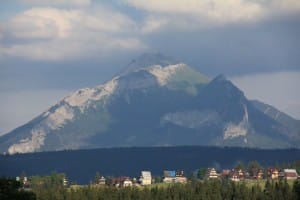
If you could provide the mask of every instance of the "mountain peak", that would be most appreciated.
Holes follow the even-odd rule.
[[[126,74],[130,72],[135,71],[139,69],[144,68],[155,65],[159,65],[163,67],[165,66],[172,65],[179,63],[179,61],[171,57],[158,52],[159,53],[145,53],[134,59],[129,63],[121,73],[121,75]]]
[[[224,74],[219,74],[218,76],[213,79],[213,81],[221,82],[222,81],[226,81],[227,79]]]

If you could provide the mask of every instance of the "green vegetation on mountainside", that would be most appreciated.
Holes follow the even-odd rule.
[[[189,67],[187,67],[183,69],[185,70],[180,70],[180,72],[174,74],[168,82],[168,83],[167,87],[174,90],[178,90],[183,91],[189,94],[194,96],[198,94],[198,89],[202,87],[207,84],[210,80],[211,79],[207,77],[193,69]]]

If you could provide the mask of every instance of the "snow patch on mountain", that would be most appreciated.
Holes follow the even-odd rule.
[[[249,123],[249,118],[248,113],[247,106],[243,105],[244,110],[244,114],[243,119],[239,124],[235,124],[230,122],[231,123],[226,124],[224,132],[224,137],[223,135],[224,140],[228,139],[232,139],[241,136],[246,136],[248,132]]]
[[[149,68],[148,70],[151,74],[155,76],[159,84],[162,86],[166,85],[168,81],[172,76],[174,74],[180,70],[182,70],[186,68],[187,67],[185,64],[181,63],[173,65],[170,65],[163,67],[159,65],[155,65]]]
[[[75,117],[73,109],[68,105],[64,104],[55,109],[54,112],[47,111],[41,116],[45,118],[38,124],[35,127],[30,133],[31,133],[31,137],[27,137],[27,138],[19,140],[19,142],[12,145],[8,148],[8,152],[9,154],[34,152],[39,149],[44,145],[44,141],[47,134],[53,130],[57,130],[63,127],[63,125],[70,121],[72,121]]]
[[[126,76],[121,76],[118,80],[118,90],[119,92],[131,90],[142,90],[153,87],[158,85],[156,78],[146,70],[144,69],[140,69],[136,71],[135,71],[130,74]]]
[[[117,86],[118,82],[118,76],[110,81],[102,85],[98,86],[94,88],[87,88],[79,90],[72,94],[64,98],[60,103],[58,107],[53,110],[50,109],[41,116],[43,119],[35,126],[30,133],[32,135],[24,139],[24,138],[20,140],[16,143],[11,145],[8,149],[8,154],[23,153],[34,152],[40,149],[44,145],[44,141],[47,135],[53,131],[62,128],[65,124],[74,120],[75,116],[74,107],[79,108],[81,112],[85,112],[83,111],[90,106],[92,101],[96,101],[113,94]]]
[[[33,129],[31,132],[31,137],[29,137],[25,139],[20,140],[19,143],[11,145],[8,149],[8,153],[10,154],[21,153],[25,153],[34,152],[41,147],[44,143],[45,137],[46,135],[43,129],[41,128],[37,129]]]
[[[225,129],[224,136],[225,141],[226,139],[230,139],[241,136],[246,136],[247,134],[247,128],[245,128],[245,126],[241,123],[237,124],[237,125],[232,123],[228,123],[230,124],[227,124]]]
[[[48,115],[48,116],[45,120],[45,121],[47,125],[50,129],[54,130],[62,126],[66,121],[70,121],[74,118],[74,114],[73,109],[66,105],[62,106],[61,106],[54,111],[54,113]]]
[[[208,111],[210,110],[203,111],[195,110],[192,110],[188,111],[178,112],[172,113],[168,113],[164,115],[161,119],[161,123],[165,123],[167,122],[172,123],[179,126],[196,129],[202,127],[202,126],[218,122],[220,119],[219,114],[214,111]]]
[[[102,85],[92,88],[87,88],[81,89],[70,95],[65,98],[63,100],[71,106],[76,107],[78,107],[82,113],[85,109],[89,107],[91,101],[96,101],[101,99],[114,93],[115,89],[117,88],[118,82],[118,77],[115,77],[115,78],[109,81]]]

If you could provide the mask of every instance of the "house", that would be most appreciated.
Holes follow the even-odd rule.
[[[228,177],[231,180],[236,182],[239,181],[243,180],[250,175],[246,172],[240,169],[232,169],[229,174]]]
[[[95,179],[94,185],[99,185],[97,186],[104,185],[106,184],[106,180],[104,176],[97,176],[96,181]]]
[[[105,185],[106,184],[106,180],[104,176],[101,176],[98,183],[100,185]]]
[[[184,177],[184,171],[182,170],[178,170],[175,172],[175,176],[178,177]]]
[[[170,170],[164,170],[163,173],[163,182],[166,183],[174,183],[176,178],[176,172],[174,170],[168,171]]]
[[[163,182],[166,183],[185,183],[187,182],[187,178],[185,177],[184,172],[183,170],[176,170],[178,171],[173,170],[171,171],[165,170],[163,173]]]
[[[237,172],[240,180],[246,179],[245,178],[245,174],[246,174],[242,169],[238,169]]]
[[[253,178],[256,179],[262,179],[264,175],[264,174],[262,169],[258,169],[258,170],[253,172]]]
[[[232,170],[229,176],[229,179],[232,181],[236,182],[240,181],[240,176],[238,172],[239,171],[233,170]]]
[[[181,183],[182,184],[187,183],[187,178],[186,178],[183,170],[178,170],[177,172],[176,170],[175,177],[175,183]]]
[[[219,177],[219,176],[214,168],[208,168],[207,175],[206,174],[207,179],[215,179]]]
[[[131,187],[133,184],[131,180],[129,179],[127,179],[123,181],[122,186],[125,187]]]
[[[140,181],[141,185],[151,185],[152,181],[152,179],[151,172],[149,171],[142,171],[141,174],[139,181]]]
[[[284,171],[284,178],[288,180],[296,180],[298,177],[297,171],[294,169],[284,169],[283,173]]]
[[[272,179],[278,179],[279,177],[279,171],[275,168],[269,168],[268,171],[268,177]]]
[[[64,177],[62,182],[63,186],[67,186],[68,184],[68,180]]]
[[[223,169],[221,174],[222,178],[227,179],[228,179],[231,173],[231,170],[229,169]]]
[[[133,184],[130,178],[128,177],[116,177],[118,178],[113,178],[111,181],[111,185],[117,187],[129,187],[133,185]]]
[[[28,183],[28,180],[26,176],[23,178],[23,183],[24,185]]]
[[[16,179],[16,181],[20,182],[21,184],[22,182],[23,188],[24,189],[26,189],[30,188],[30,183],[26,176],[22,177],[17,176]]]
[[[187,183],[187,178],[183,176],[179,177],[176,177],[175,179],[175,183],[179,183],[183,184]]]

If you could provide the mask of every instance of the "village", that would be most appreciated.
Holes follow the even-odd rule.
[[[274,180],[283,180],[292,181],[300,179],[296,169],[278,169],[274,167],[270,167],[265,170],[259,169],[254,169],[249,171],[236,168],[234,169],[223,169],[218,171],[214,168],[206,168],[198,171],[196,178],[194,177],[188,178],[183,170],[164,170],[161,177],[157,176],[152,176],[151,171],[141,171],[139,178],[125,176],[115,177],[105,177],[98,174],[95,178],[95,180],[90,182],[89,186],[96,187],[106,186],[119,188],[130,187],[158,186],[160,185],[185,184],[193,180],[199,181],[220,180],[227,180],[235,182],[244,182]],[[83,187],[86,185],[79,185],[69,182],[64,174],[55,174],[59,181],[56,181],[56,184],[60,184],[62,186],[72,188]],[[31,177],[22,176],[20,177],[16,177],[16,181],[21,182],[24,190],[30,190],[35,178]],[[41,185],[46,184],[45,177],[39,180],[38,184]],[[201,172],[204,173],[201,177]]]

